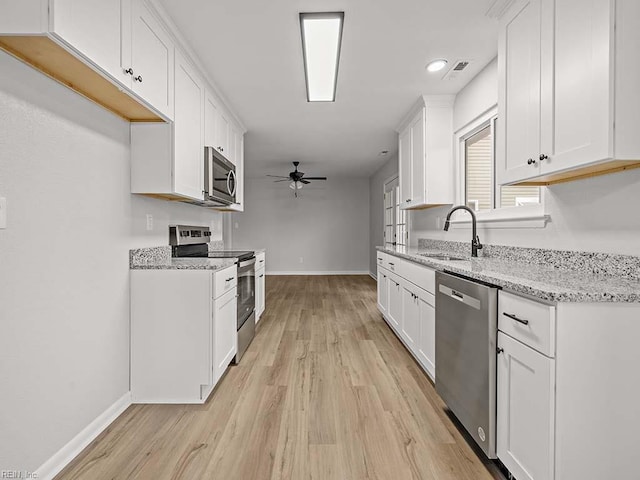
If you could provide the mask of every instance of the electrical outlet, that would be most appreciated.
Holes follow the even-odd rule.
[[[303,257],[299,257],[299,263],[301,263],[301,265],[304,261]]]
[[[146,217],[146,230],[148,231],[152,231],[153,229],[153,215],[151,214],[147,214]]]
[[[7,205],[6,198],[2,197],[1,199],[0,197],[0,229],[6,229],[7,227]]]

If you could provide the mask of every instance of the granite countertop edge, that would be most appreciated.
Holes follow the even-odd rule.
[[[376,250],[432,268],[439,271],[446,271],[456,273],[477,280],[492,284],[514,293],[518,293],[534,297],[545,301],[557,303],[599,303],[603,302],[618,303],[640,303],[640,282],[629,282],[630,287],[624,291],[611,293],[607,282],[615,280],[603,278],[592,279],[589,289],[572,288],[549,284],[545,284],[545,278],[534,280],[527,278],[518,278],[517,270],[530,267],[516,262],[503,262],[503,266],[511,267],[511,274],[505,274],[494,272],[478,272],[469,266],[471,257],[464,261],[449,261],[430,258],[418,255],[418,251],[403,252],[379,246]],[[485,260],[481,257],[476,261],[481,263]]]

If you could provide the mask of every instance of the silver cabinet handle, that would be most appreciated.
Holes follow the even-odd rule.
[[[503,312],[503,315],[518,322],[524,324],[522,325],[527,325],[529,324],[529,320],[518,318],[516,315]]]

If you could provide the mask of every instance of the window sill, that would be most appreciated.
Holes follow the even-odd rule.
[[[476,213],[478,227],[486,229],[513,228],[545,228],[551,219],[549,215],[544,213],[544,206],[540,204],[531,206],[511,207],[503,208],[480,212]],[[471,218],[468,213],[460,212],[450,222],[451,228],[456,229],[469,228],[471,225]]]

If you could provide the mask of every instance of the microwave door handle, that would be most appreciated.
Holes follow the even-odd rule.
[[[230,196],[234,197],[236,192],[236,183],[235,172],[232,170],[230,170],[227,176],[227,192],[228,190]],[[230,183],[232,176],[233,178],[233,191],[230,184]]]

